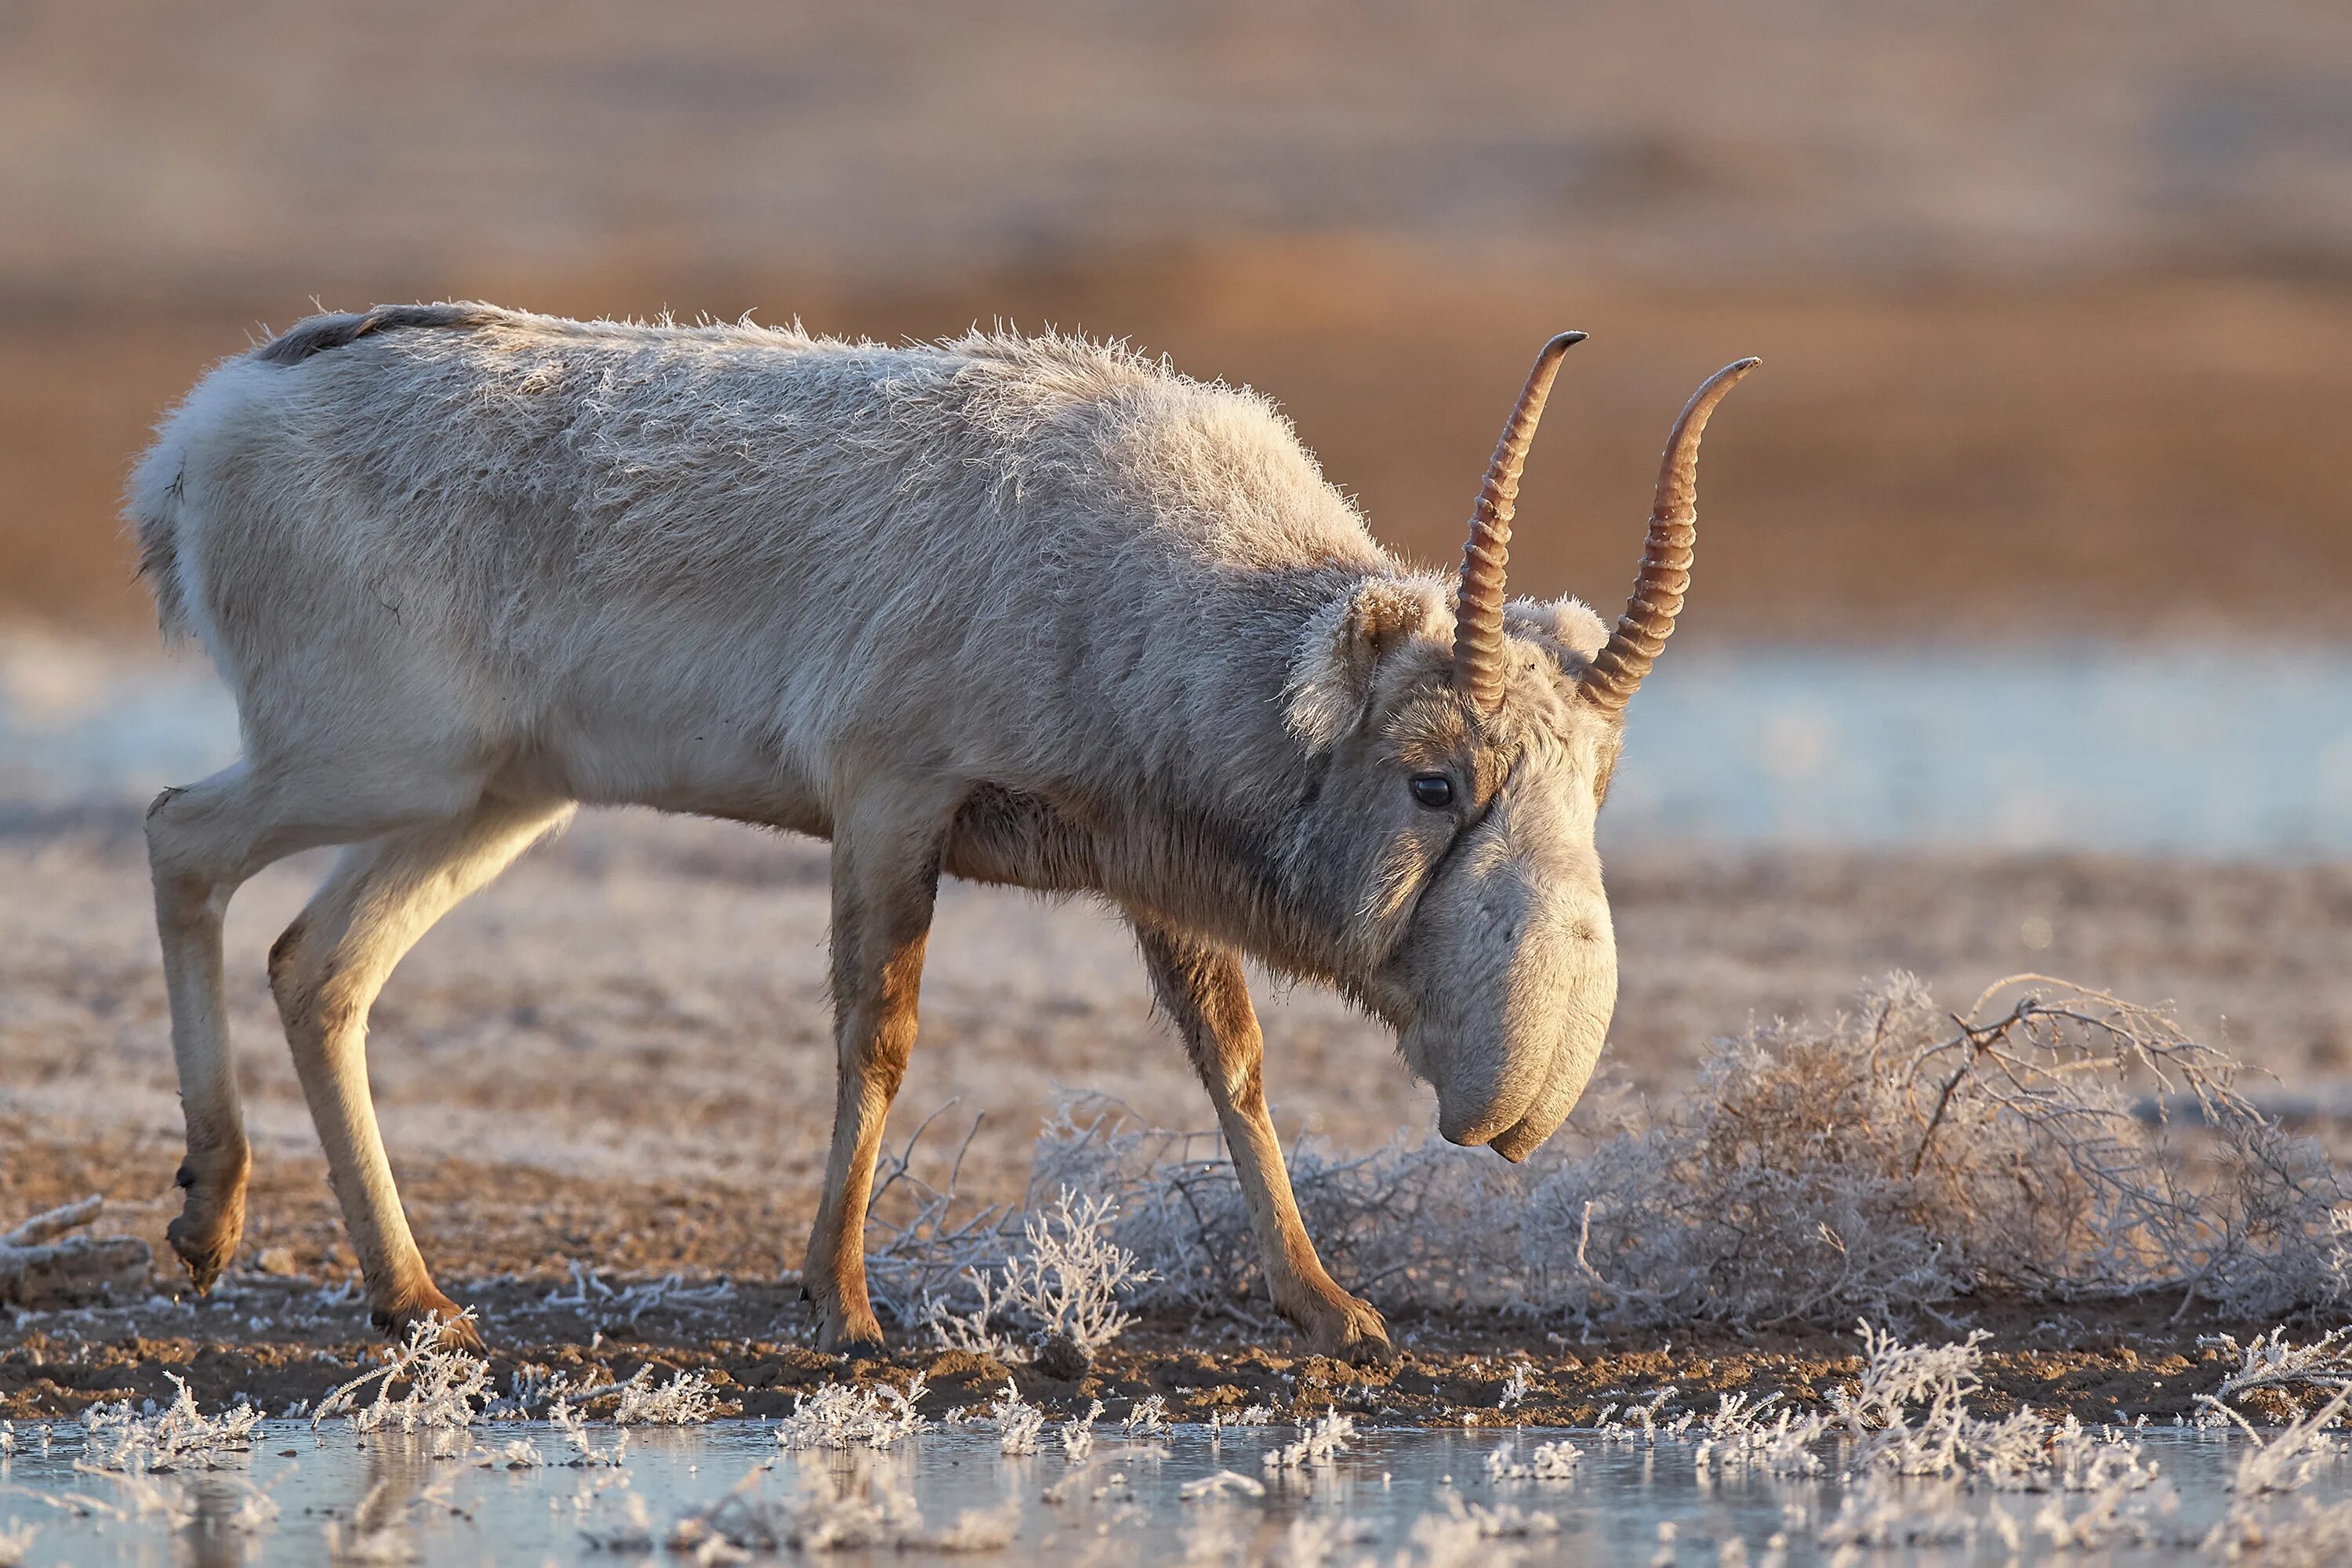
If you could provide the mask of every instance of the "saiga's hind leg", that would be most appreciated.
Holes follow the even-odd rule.
[[[820,1346],[828,1350],[879,1350],[883,1339],[868,1297],[863,1254],[865,1223],[885,1120],[905,1073],[917,1030],[919,982],[935,898],[948,810],[887,813],[877,809],[836,825],[833,858],[832,975],[837,1046],[836,1110],[824,1187],[803,1271],[803,1293],[815,1306]]]
[[[146,818],[155,908],[186,1134],[186,1153],[174,1180],[185,1194],[182,1213],[168,1226],[167,1240],[187,1267],[199,1293],[208,1290],[233,1257],[243,1232],[250,1158],[228,1039],[222,969],[222,929],[228,900],[255,868],[252,849],[223,824],[236,816],[251,789],[240,767],[194,785],[165,791],[151,806]]]
[[[1263,1093],[1264,1043],[1239,958],[1229,950],[1147,925],[1137,925],[1139,941],[1160,1001],[1184,1039],[1187,1052],[1213,1100],[1235,1164],[1275,1307],[1303,1331],[1315,1352],[1356,1362],[1391,1362],[1396,1354],[1378,1310],[1336,1285],[1323,1266],[1300,1215]]]
[[[352,769],[337,788],[317,777],[255,769],[242,763],[196,784],[165,790],[148,809],[146,829],[175,1058],[187,1130],[187,1152],[175,1181],[186,1193],[183,1212],[168,1227],[168,1240],[188,1268],[199,1292],[208,1289],[233,1257],[242,1234],[249,1156],[227,1031],[222,976],[222,926],[228,901],[237,889],[266,865],[303,849],[369,837],[421,818],[446,815],[449,806],[398,800],[368,786],[370,770]]]
[[[376,1325],[396,1337],[425,1316],[455,1323],[462,1310],[434,1285],[407,1224],[373,1110],[365,1062],[366,1023],[373,1000],[398,962],[437,920],[571,813],[569,802],[485,800],[464,816],[397,833],[352,848],[270,952],[270,979],[301,1085],[328,1160],[332,1184],[357,1258]],[[450,1336],[478,1351],[478,1336],[463,1327]]]

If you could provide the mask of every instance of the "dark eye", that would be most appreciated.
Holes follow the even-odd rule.
[[[1440,810],[1449,807],[1454,800],[1454,787],[1449,778],[1441,773],[1424,773],[1412,776],[1409,782],[1409,787],[1416,802],[1426,809]]]

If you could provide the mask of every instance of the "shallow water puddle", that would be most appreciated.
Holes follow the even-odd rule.
[[[15,1454],[0,1466],[0,1563],[15,1526],[31,1528],[24,1564],[520,1563],[746,1560],[736,1542],[840,1562],[1217,1563],[1431,1564],[1570,1562],[1693,1563],[1829,1562],[1859,1536],[1866,1561],[1927,1563],[1995,1563],[2050,1556],[2055,1538],[2116,1506],[2118,1496],[1954,1490],[1938,1482],[1907,1481],[1854,1495],[1834,1479],[1787,1479],[1725,1463],[1699,1442],[1612,1443],[1589,1433],[1399,1430],[1356,1433],[1344,1450],[1272,1468],[1265,1458],[1300,1440],[1297,1429],[1176,1427],[1137,1438],[1099,1428],[1091,1455],[1074,1461],[1047,1433],[1041,1453],[1007,1456],[993,1430],[929,1430],[887,1449],[780,1451],[771,1425],[726,1422],[631,1434],[616,1463],[585,1462],[564,1433],[542,1424],[499,1424],[469,1432],[367,1437],[293,1422],[268,1422],[251,1450],[211,1468],[129,1478],[88,1468],[79,1427],[17,1428]],[[2196,1545],[2229,1511],[2228,1482],[2249,1440],[2215,1433],[2165,1431],[2140,1435],[2160,1479],[2123,1503],[2130,1528],[2068,1555],[2070,1562],[2152,1563],[2219,1558]],[[2311,1527],[2315,1505],[2352,1498],[2352,1471],[2331,1452],[2301,1491],[2265,1517]],[[1564,1480],[1495,1474],[1522,1468],[1539,1446],[1564,1438],[1580,1452]],[[600,1426],[590,1447],[608,1460],[620,1434]]]

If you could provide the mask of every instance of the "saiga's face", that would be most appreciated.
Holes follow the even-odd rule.
[[[1325,868],[1318,897],[1345,903],[1356,970],[1343,982],[1397,1029],[1406,1063],[1438,1091],[1441,1133],[1459,1144],[1490,1144],[1512,1161],[1526,1157],[1558,1128],[1589,1081],[1612,1016],[1617,982],[1613,933],[1594,841],[1596,819],[1617,756],[1619,725],[1577,697],[1577,676],[1601,636],[1598,620],[1580,605],[1515,605],[1508,678],[1500,704],[1484,712],[1449,681],[1448,622],[1425,601],[1383,607],[1371,616],[1372,647],[1341,649],[1352,721],[1332,739],[1302,850]]]
[[[1709,376],[1685,405],[1668,436],[1633,593],[1613,633],[1582,604],[1506,601],[1505,574],[1521,466],[1562,356],[1583,334],[1568,331],[1544,345],[1481,484],[1454,591],[1427,580],[1367,578],[1310,624],[1291,673],[1288,721],[1320,770],[1300,812],[1290,876],[1339,933],[1338,980],[1397,1027],[1407,1063],[1437,1089],[1443,1135],[1521,1160],[1554,1132],[1589,1082],[1613,1013],[1617,976],[1613,937],[1595,845],[1595,822],[1617,760],[1622,712],[1672,630],[1691,579],[1699,443],[1716,404],[1759,363],[1742,359]]]

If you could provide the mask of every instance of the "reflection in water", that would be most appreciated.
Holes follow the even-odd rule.
[[[41,1527],[27,1565],[284,1564],[353,1562],[583,1563],[643,1561],[676,1542],[685,1560],[740,1561],[711,1541],[750,1543],[763,1560],[861,1546],[839,1562],[1155,1565],[1191,1563],[1549,1563],[1828,1561],[1865,1525],[1918,1543],[1902,1561],[1920,1565],[2007,1561],[2012,1533],[2031,1549],[2116,1505],[2147,1529],[2100,1562],[2204,1561],[2198,1545],[2231,1505],[2227,1481],[2250,1444],[2232,1431],[2155,1430],[2134,1434],[2157,1479],[2122,1502],[2086,1492],[2017,1493],[1935,1480],[1869,1482],[1852,1494],[1835,1475],[1773,1474],[1690,1437],[1647,1442],[1503,1428],[1359,1432],[1346,1449],[1304,1468],[1271,1468],[1263,1461],[1297,1429],[1178,1427],[1133,1437],[1105,1429],[1091,1454],[1076,1458],[1049,1439],[1035,1455],[1004,1455],[995,1432],[951,1427],[908,1439],[889,1451],[779,1451],[773,1426],[747,1421],[643,1433],[619,1466],[572,1467],[576,1450],[548,1426],[497,1424],[469,1433],[360,1439],[335,1425],[317,1437],[305,1423],[273,1422],[238,1470],[132,1479],[76,1471],[79,1441],[69,1426],[47,1454],[27,1441],[0,1479],[0,1512],[35,1513]],[[125,1507],[113,1516],[37,1505],[82,1492],[112,1508],[137,1484],[188,1487],[198,1520]],[[2348,1508],[2347,1458],[2330,1449],[2286,1510]],[[1557,1479],[1496,1461],[1565,1436],[1582,1454]],[[277,1510],[259,1520],[236,1500],[258,1490]],[[514,1443],[534,1449],[545,1463],[517,1463]]]
[[[184,1561],[195,1568],[244,1568],[257,1558],[257,1536],[275,1520],[275,1504],[243,1474],[205,1472],[185,1478],[185,1499],[192,1520],[177,1532],[185,1552]]]

